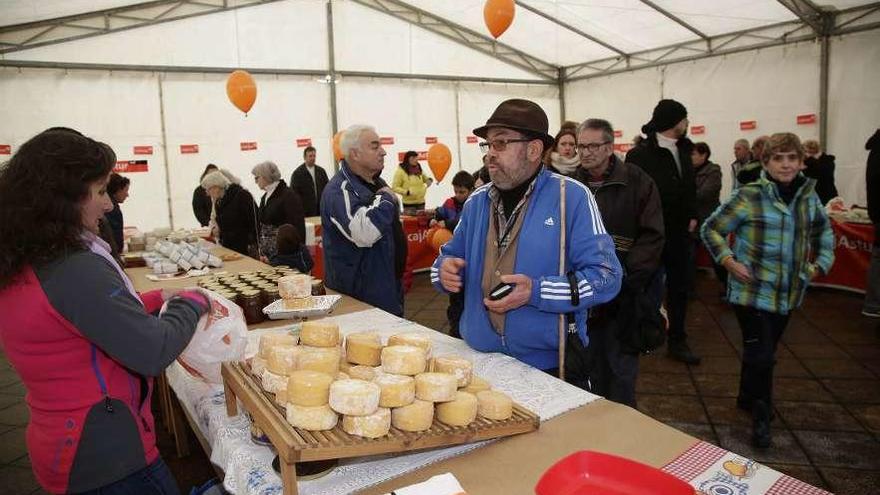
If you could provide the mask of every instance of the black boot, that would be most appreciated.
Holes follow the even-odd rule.
[[[670,342],[668,345],[668,355],[673,359],[692,365],[699,365],[701,361],[701,358],[692,352],[685,340],[680,342]]]
[[[752,442],[754,447],[762,449],[768,448],[771,443],[770,418],[770,406],[762,400],[755,400],[753,404],[753,423]]]

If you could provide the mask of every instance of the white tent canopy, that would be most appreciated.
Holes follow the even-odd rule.
[[[147,159],[149,171],[130,174],[133,195],[125,207],[126,223],[146,228],[195,225],[189,199],[205,164],[212,162],[232,169],[255,194],[249,168],[263,160],[275,160],[287,176],[301,160],[303,139],[311,139],[324,166],[330,166],[330,138],[336,130],[358,122],[375,125],[382,136],[391,138],[385,174],[390,179],[400,151],[427,149],[427,137],[435,137],[453,150],[453,170],[474,170],[480,166],[480,151],[468,138],[500,101],[513,97],[531,98],[546,109],[553,133],[561,121],[603,116],[613,122],[623,144],[637,133],[660,97],[676,98],[688,106],[691,123],[705,130],[692,138],[708,142],[727,177],[734,139],[790,130],[805,138],[824,138],[828,152],[837,156],[837,187],[848,202],[864,203],[864,142],[880,124],[880,100],[875,89],[880,67],[880,4],[856,0],[831,1],[819,6],[807,0],[712,0],[518,0],[515,22],[497,42],[488,37],[479,0],[336,0],[44,1],[0,0],[0,104],[7,114],[0,126],[0,145],[9,145],[11,151],[37,132],[54,124],[74,127],[113,146],[121,160]],[[236,67],[253,72],[259,88],[257,103],[246,118],[226,101],[224,77]],[[428,205],[437,205],[451,193],[450,178],[429,189]],[[198,154],[181,153],[181,144],[199,144]],[[153,146],[152,155],[135,155],[134,146]],[[756,130],[739,130],[742,121],[755,121]],[[798,124],[798,116],[816,116],[816,122]],[[242,151],[243,142],[257,142],[257,150]]]

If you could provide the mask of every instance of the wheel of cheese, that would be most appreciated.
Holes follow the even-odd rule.
[[[338,416],[328,405],[312,406],[299,406],[288,402],[286,409],[286,419],[292,426],[307,430],[316,431],[320,431],[333,429],[336,425],[338,420]]]
[[[372,332],[361,332],[350,334],[346,336],[345,344],[346,358],[348,362],[361,365],[374,366],[381,364],[381,353],[383,346],[379,335]]]
[[[289,375],[290,372],[293,371],[298,351],[298,346],[289,344],[277,344],[269,347],[267,358],[267,370],[277,375]]]
[[[275,402],[281,406],[285,406],[288,402],[288,396],[286,388],[282,388],[275,392]]]
[[[329,389],[331,384],[334,380],[333,376],[320,372],[309,370],[299,370],[291,373],[288,379],[288,384],[286,389],[288,401],[294,404],[302,406],[315,406],[328,404],[329,400]]]
[[[483,391],[476,394],[478,402],[478,414],[485,418],[493,420],[507,420],[512,416],[513,406],[513,402],[511,398],[502,392],[491,390]]]
[[[372,381],[375,377],[375,373],[373,368],[369,366],[360,365],[356,365],[349,368],[347,373],[350,377],[354,379],[358,379],[368,381]]]
[[[433,423],[434,407],[433,402],[425,401],[416,399],[409,405],[392,409],[392,425],[399,430],[414,432],[424,431],[430,429]]]
[[[373,414],[378,407],[380,394],[380,387],[374,383],[361,380],[351,379],[346,380],[339,380],[332,383],[330,387],[329,400],[330,407],[337,412],[345,415],[356,416],[363,416]]]
[[[466,426],[475,420],[478,410],[478,400],[474,395],[467,392],[456,392],[455,399],[451,401],[440,403],[436,405],[436,411],[438,420],[445,424],[452,426]]]
[[[439,356],[434,358],[433,357],[431,370],[435,372],[447,373],[456,377],[458,383],[458,387],[466,387],[471,381],[473,373],[473,365],[471,361],[457,356]]]
[[[391,410],[380,406],[373,414],[362,416],[355,416],[347,415],[343,416],[342,426],[343,430],[349,434],[369,438],[378,438],[388,434],[391,426]]]
[[[278,284],[279,294],[282,299],[294,299],[305,298],[311,296],[311,276],[304,274],[293,274],[278,278]]]
[[[425,371],[426,367],[426,355],[423,349],[418,347],[405,345],[396,345],[383,348],[381,354],[381,361],[383,369],[386,373],[400,374],[405,375],[416,375]]]
[[[426,357],[430,357],[432,350],[432,342],[430,338],[426,333],[418,332],[404,332],[406,333],[395,334],[388,339],[388,346],[397,345],[407,345],[419,347],[425,351]]]
[[[344,380],[352,378],[349,375],[345,373],[340,371],[336,376],[336,380]]]
[[[381,388],[379,406],[386,407],[392,408],[406,406],[413,402],[415,398],[415,381],[412,377],[404,375],[382,374],[373,378],[373,383],[375,383]]]
[[[454,376],[446,373],[429,372],[420,374],[415,377],[415,390],[416,398],[427,401],[440,402],[451,401],[455,399],[457,390],[457,381]]]
[[[340,343],[339,325],[317,321],[307,321],[302,324],[300,335],[300,340],[302,345],[316,347],[337,347]]]
[[[254,375],[258,377],[261,377],[267,366],[267,361],[259,355],[255,355],[251,360],[251,370]]]
[[[294,370],[310,370],[325,373],[334,377],[339,371],[339,367],[341,348],[337,347],[320,347],[300,346],[301,350],[295,361],[294,366]]]
[[[279,375],[274,373],[267,369],[262,375],[261,380],[262,387],[268,392],[277,393],[279,390],[286,389],[288,377],[285,375]]]
[[[296,336],[288,333],[273,333],[269,334],[260,335],[258,356],[266,360],[268,357],[269,348],[275,345],[295,345],[299,342]]]
[[[466,386],[459,390],[471,393],[476,394],[482,391],[491,389],[491,384],[484,379],[476,375],[473,375],[470,383]]]

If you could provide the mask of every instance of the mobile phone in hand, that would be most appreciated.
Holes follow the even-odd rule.
[[[502,282],[492,289],[489,294],[488,297],[489,300],[494,301],[500,300],[508,295],[512,292],[514,288],[514,284],[510,284]]]

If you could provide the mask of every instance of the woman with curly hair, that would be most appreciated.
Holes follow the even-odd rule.
[[[183,351],[193,335],[198,320],[208,309],[208,300],[198,291],[188,290],[169,297],[157,290],[139,295],[110,254],[108,245],[98,237],[98,222],[113,206],[106,189],[116,154],[107,146],[70,129],[54,127],[28,140],[0,170],[0,315],[0,343],[27,390],[26,400],[31,414],[25,437],[32,467],[42,488],[51,493],[111,493],[178,494],[176,483],[156,448],[154,423],[150,408],[153,379]],[[161,316],[155,316],[165,301],[168,305]]]

